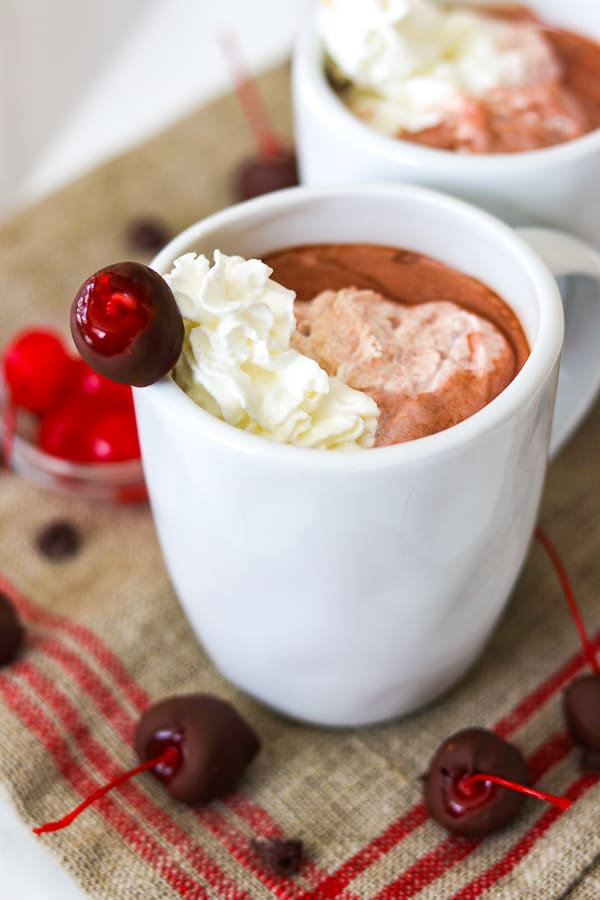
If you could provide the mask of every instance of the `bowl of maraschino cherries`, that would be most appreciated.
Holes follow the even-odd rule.
[[[2,456],[6,465],[38,484],[72,494],[120,502],[140,501],[146,497],[134,411],[131,387],[103,377],[70,348],[61,334],[53,329],[35,327],[16,334],[3,350],[0,370],[2,378],[1,401]]]

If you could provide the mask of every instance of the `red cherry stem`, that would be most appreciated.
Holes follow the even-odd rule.
[[[257,84],[243,56],[239,42],[234,33],[228,32],[220,35],[220,41],[225,59],[229,67],[235,91],[250,128],[253,134],[261,155],[266,156],[281,156],[284,152],[283,146],[272,125],[264,104]]]
[[[490,782],[498,785],[547,802],[552,803],[564,811],[568,810],[573,803],[570,799],[543,792],[527,786],[516,783],[498,776],[477,773],[472,775],[466,775],[461,778],[459,784],[462,789],[468,791],[471,786],[477,782]]]
[[[61,830],[69,826],[85,809],[112,790],[138,774],[162,764],[172,767],[179,761],[180,753],[176,747],[167,747],[161,755],[117,776],[105,785],[99,788],[82,801],[75,809],[60,819],[32,829],[33,833],[37,835]]]
[[[535,533],[536,538],[546,551],[554,567],[562,587],[573,619],[578,630],[585,655],[590,666],[596,674],[600,674],[600,669],[592,643],[584,625],[582,617],[577,605],[572,587],[558,552],[555,546],[542,529],[538,527]]]

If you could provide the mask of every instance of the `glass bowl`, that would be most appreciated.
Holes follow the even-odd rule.
[[[10,446],[8,465],[17,474],[40,486],[68,495],[123,504],[147,501],[147,496],[141,460],[135,459],[119,462],[91,463],[75,463],[47,454],[35,445],[30,439],[34,432],[30,418],[19,413],[17,417],[17,429]],[[8,418],[4,390],[0,383],[0,437],[3,450],[8,437],[6,433]]]

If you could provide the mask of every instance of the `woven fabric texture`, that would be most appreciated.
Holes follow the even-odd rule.
[[[204,690],[230,698],[260,733],[264,747],[235,795],[196,811],[174,803],[151,776],[142,776],[89,809],[69,830],[41,838],[91,897],[106,900],[171,900],[175,898],[384,900],[472,898],[596,898],[600,896],[600,787],[579,772],[577,752],[565,731],[561,710],[562,687],[586,666],[556,578],[543,549],[534,544],[509,608],[485,654],[461,685],[433,706],[402,721],[371,729],[339,732],[307,727],[282,719],[229,686],[207,660],[183,617],[168,580],[147,507],[112,507],[58,496],[2,471],[0,478],[0,588],[14,599],[28,628],[28,646],[18,662],[0,672],[0,776],[22,818],[31,826],[61,816],[116,771],[135,764],[130,741],[139,713],[153,700],[174,692]],[[205,107],[156,138],[84,177],[0,226],[0,338],[4,344],[19,327],[44,322],[65,330],[70,299],[89,272],[132,254],[123,237],[131,218],[158,214],[173,232],[232,202],[231,176],[237,164],[252,152],[251,140],[234,97],[227,96]],[[539,787],[577,799],[567,814],[532,800],[514,826],[480,843],[449,838],[423,811],[419,778],[436,746],[453,731],[468,725],[491,726],[520,745]],[[600,647],[599,558],[600,410],[598,406],[549,472],[540,522],[561,550],[595,643]],[[292,880],[272,875],[251,851],[248,838],[257,833],[302,838],[307,856],[302,872]],[[81,552],[72,560],[51,563],[34,549],[37,529],[56,518],[72,520],[85,537]],[[280,66],[260,79],[266,102],[282,134],[291,134],[288,70]]]

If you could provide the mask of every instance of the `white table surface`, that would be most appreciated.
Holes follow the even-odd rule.
[[[0,161],[12,175],[3,185],[0,179],[0,211],[31,201],[160,129],[228,86],[229,78],[216,38],[224,30],[236,32],[248,61],[256,69],[281,59],[289,50],[301,15],[305,15],[314,0],[152,0],[109,0],[93,5],[75,0],[11,0],[0,3]],[[44,846],[17,817],[7,797],[0,792],[0,897],[12,900],[81,900],[84,895]],[[72,63],[64,78],[72,82],[79,73],[78,93],[74,95],[56,67],[46,68],[46,54],[51,52],[52,62],[66,55]],[[11,53],[15,61],[12,76],[13,95],[2,89],[2,60],[11,67]],[[2,127],[2,115],[15,136],[11,143],[6,142],[7,129]],[[10,23],[15,40],[8,43],[3,25]],[[85,41],[86,53],[73,54]],[[102,21],[91,21],[100,9]],[[72,70],[79,63],[80,73]],[[47,113],[54,108],[54,119]]]

